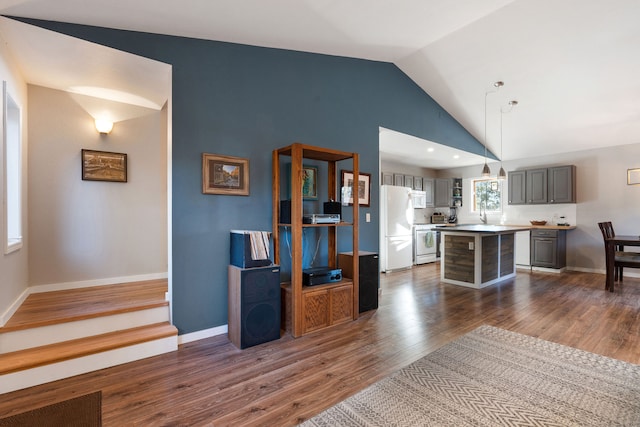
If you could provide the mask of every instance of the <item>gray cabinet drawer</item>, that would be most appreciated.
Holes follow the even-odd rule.
[[[553,238],[557,238],[559,230],[551,229],[532,229],[531,232],[531,237],[542,237]]]

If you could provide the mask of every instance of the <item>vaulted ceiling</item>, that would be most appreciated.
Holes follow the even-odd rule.
[[[636,0],[483,0],[409,0],[387,1],[355,0],[135,0],[0,0],[0,14],[208,39],[391,62],[395,64],[431,96],[492,152],[506,160],[640,142],[640,2]],[[503,113],[510,99],[520,103],[512,111]],[[503,81],[505,86],[490,94],[497,80]]]

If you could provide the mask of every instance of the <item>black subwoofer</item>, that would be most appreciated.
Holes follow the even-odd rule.
[[[229,304],[228,331],[229,337],[233,344],[242,349],[280,338],[280,322],[281,314],[280,291],[280,270],[279,266],[262,267],[245,269],[229,265]]]
[[[377,253],[363,251],[359,251],[358,258],[358,268],[359,272],[358,276],[359,288],[358,302],[360,313],[378,308],[379,270],[379,258]],[[345,252],[339,254],[339,265],[342,269],[344,277],[353,278],[353,252]]]
[[[379,271],[379,258],[377,254],[364,254],[359,257],[359,311],[360,313],[378,308]]]

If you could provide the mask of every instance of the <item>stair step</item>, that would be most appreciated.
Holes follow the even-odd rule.
[[[37,293],[30,294],[17,311],[1,329],[0,333],[56,324],[109,315],[168,305],[164,295],[168,289],[168,279],[160,279],[109,285],[97,286],[75,289]]]
[[[30,369],[67,360],[146,342],[174,336],[178,333],[177,328],[169,323],[165,322],[88,337],[4,354],[0,355],[0,376],[23,370]]]

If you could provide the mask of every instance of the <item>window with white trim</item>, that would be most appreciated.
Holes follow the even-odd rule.
[[[473,207],[476,212],[501,212],[501,186],[499,181],[494,178],[486,178],[484,179],[479,179],[473,180]]]
[[[5,80],[3,84],[3,138],[4,176],[4,223],[6,240],[5,245],[5,254],[9,253],[22,248],[22,188],[21,184],[22,170],[22,147],[20,133],[20,109],[15,101],[8,93]]]

